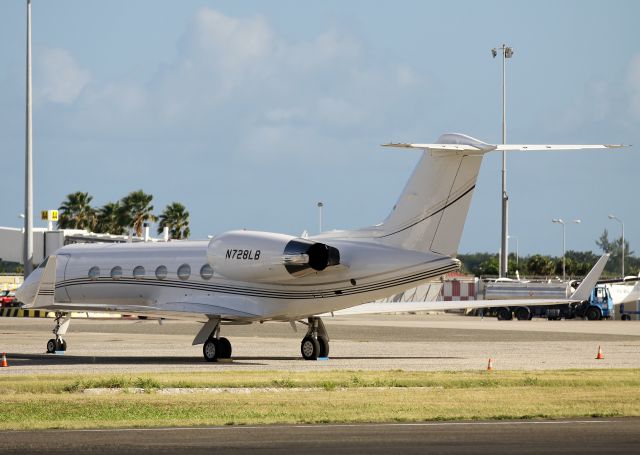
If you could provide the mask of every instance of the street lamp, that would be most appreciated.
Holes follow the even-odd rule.
[[[622,261],[621,259],[622,267],[622,278],[624,279],[625,275],[624,266],[625,246],[624,233],[624,224],[622,220],[621,220],[617,217],[609,213],[608,217],[609,219],[614,220],[620,223],[622,228],[622,234],[621,251]]]
[[[323,232],[322,231],[322,210],[324,205],[323,202],[317,202],[317,205],[319,213],[319,233]]]
[[[508,268],[508,198],[506,187],[506,151],[503,151],[502,158],[502,193],[501,197],[502,209],[501,253],[500,277],[506,276]],[[512,48],[504,44],[499,48],[493,48],[491,52],[494,59],[499,53],[503,56],[502,63],[502,143],[506,145],[506,59],[511,58],[514,52]]]
[[[566,223],[562,219],[558,218],[560,219],[552,219],[552,223],[557,223],[562,225],[563,239],[563,281],[566,281],[566,262],[565,258],[566,250],[566,242],[565,227]],[[577,224],[581,223],[581,219],[574,219],[576,220],[572,220],[572,222]]]
[[[515,236],[508,235],[508,239],[515,239],[516,243],[516,270],[518,269],[519,263],[519,251],[518,242],[518,238],[519,237]]]

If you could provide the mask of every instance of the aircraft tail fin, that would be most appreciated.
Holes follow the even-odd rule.
[[[495,150],[510,151],[538,151],[571,150],[623,147],[622,145],[579,145],[517,144],[492,145],[463,134],[448,133],[441,136],[436,144],[388,143],[383,146],[422,149],[423,154],[393,209],[385,221],[376,227],[376,238],[389,245],[419,251],[431,251],[450,256],[456,255],[484,154]]]
[[[487,144],[462,134],[444,134],[439,139],[437,144],[386,144],[386,146],[423,149],[423,154],[420,160],[392,211],[379,228],[382,232],[378,239],[388,244],[412,250],[431,251],[451,256],[456,255],[481,163],[483,154],[495,149],[494,145]]]
[[[576,290],[569,299],[583,301],[589,299],[591,292],[596,285],[611,254],[607,253],[600,258],[582,281]]]

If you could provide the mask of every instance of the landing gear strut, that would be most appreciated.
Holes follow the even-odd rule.
[[[220,332],[220,324],[219,320],[210,319],[197,336],[193,343],[196,344],[201,334],[208,336],[203,345],[203,355],[206,361],[210,362],[214,362],[220,359],[227,359],[231,357],[232,351],[232,347],[230,342],[227,338],[219,336]]]
[[[67,345],[66,341],[62,337],[62,335],[65,335],[70,323],[70,314],[68,313],[56,312],[55,325],[53,332],[55,338],[50,339],[47,343],[47,353],[63,352],[67,350]]]
[[[301,343],[301,351],[302,357],[306,360],[317,360],[319,357],[322,358],[328,357],[329,353],[329,337],[323,322],[320,317],[310,317],[308,320],[308,329],[306,334]]]

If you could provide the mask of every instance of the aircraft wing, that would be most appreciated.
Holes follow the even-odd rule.
[[[575,303],[587,300],[601,275],[610,256],[607,252],[601,257],[587,275],[573,294],[568,299],[523,299],[499,300],[441,301],[403,302],[374,302],[332,312],[333,315],[342,315],[388,313],[424,311],[439,311],[459,309],[471,309],[495,307],[545,306]]]
[[[447,310],[510,307],[541,305],[546,306],[572,303],[578,301],[570,299],[518,299],[516,300],[473,300],[465,301],[397,302],[390,303],[386,302],[374,302],[360,305],[342,310],[335,311],[332,315],[345,315],[368,314],[413,312],[424,311],[443,311]]]

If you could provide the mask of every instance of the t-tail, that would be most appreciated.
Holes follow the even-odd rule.
[[[376,227],[375,237],[380,241],[389,245],[417,251],[430,251],[449,256],[456,256],[484,153],[496,150],[501,151],[570,150],[622,147],[618,145],[492,145],[462,134],[450,133],[441,136],[435,144],[389,143],[384,146],[423,149],[422,156],[393,209],[384,222]]]

